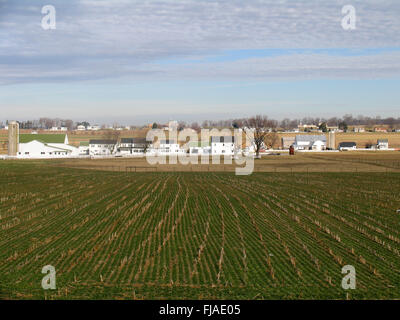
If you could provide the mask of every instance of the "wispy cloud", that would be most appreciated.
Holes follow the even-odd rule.
[[[334,49],[340,48],[400,48],[400,2],[396,0],[367,0],[351,1],[356,9],[358,21],[356,30],[346,31],[341,28],[341,8],[349,1],[336,0],[330,1],[308,0],[291,1],[233,0],[210,1],[206,0],[108,1],[99,0],[51,1],[57,10],[57,29],[44,31],[40,26],[42,5],[49,4],[44,1],[0,1],[0,84],[27,82],[68,81],[118,77],[189,78],[244,78],[248,79],[342,77],[347,78],[372,78],[391,77],[399,74],[399,52],[375,52],[367,56],[363,54],[336,55]],[[278,47],[283,50],[275,56],[257,56],[249,52],[238,61],[218,61],[206,60],[199,64],[190,60],[213,56],[223,56],[225,51],[235,51]],[[284,49],[307,49],[324,48],[333,52],[305,52],[294,54]],[[181,60],[180,64],[159,63],[167,60]]]

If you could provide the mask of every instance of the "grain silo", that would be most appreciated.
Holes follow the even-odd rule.
[[[12,121],[8,123],[8,155],[11,156],[16,156],[18,151],[19,135],[19,125],[16,121]]]
[[[331,131],[329,133],[328,145],[329,149],[334,150],[332,149],[336,149],[336,145],[335,132]]]

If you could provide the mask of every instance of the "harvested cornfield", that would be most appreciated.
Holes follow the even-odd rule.
[[[140,172],[134,173],[85,170],[3,161],[0,165],[0,297],[8,299],[309,299],[400,299],[400,216],[396,211],[399,207],[400,173],[256,173],[245,177],[226,172]],[[55,266],[57,288],[53,290],[42,290],[42,266]],[[341,285],[343,275],[341,271],[346,264],[356,268],[356,290],[344,290]]]

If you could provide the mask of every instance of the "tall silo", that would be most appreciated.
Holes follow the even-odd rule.
[[[336,145],[335,132],[331,131],[329,132],[328,143],[328,147],[331,149],[336,149]]]
[[[8,155],[11,156],[16,156],[18,151],[19,135],[19,124],[15,121],[10,121],[8,124]]]

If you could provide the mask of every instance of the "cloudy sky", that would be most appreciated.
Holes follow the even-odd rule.
[[[313,116],[340,116],[346,113],[400,117],[400,0],[296,0],[157,0],[128,1],[76,0],[67,1],[47,0],[0,0],[0,120],[13,119],[23,120],[47,116],[113,123],[132,124],[173,119],[184,120],[223,119],[263,113],[275,118]],[[44,16],[41,12],[44,5],[53,5],[56,10],[56,30],[43,30],[41,23]],[[352,5],[356,11],[356,30],[342,29],[343,5]]]

